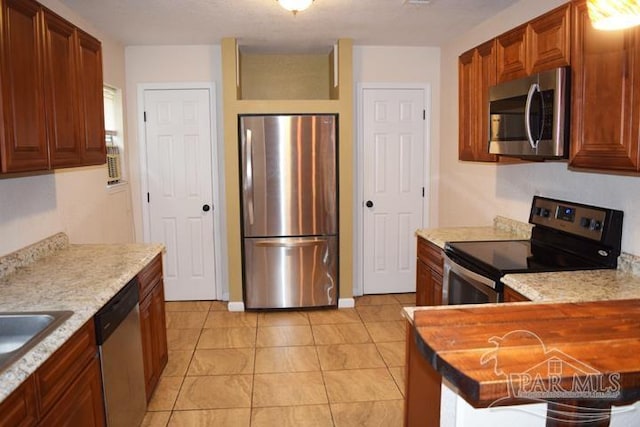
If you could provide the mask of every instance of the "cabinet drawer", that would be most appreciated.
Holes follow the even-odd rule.
[[[443,253],[442,249],[430,242],[422,238],[418,238],[417,256],[419,260],[427,264],[430,268],[434,270],[441,275],[443,274]]]
[[[139,298],[140,300],[144,299],[155,286],[162,278],[162,254],[158,254],[149,264],[140,271],[137,276],[139,283]]]
[[[92,318],[80,329],[39,368],[35,375],[39,397],[40,409],[40,414],[45,414],[72,383],[82,372],[87,365],[95,356],[97,352],[94,323]]]

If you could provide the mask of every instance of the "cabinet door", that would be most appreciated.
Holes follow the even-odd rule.
[[[141,301],[139,307],[140,315],[141,333],[143,354],[145,381],[145,385],[147,401],[149,401],[159,378],[156,372],[156,366],[154,354],[153,323],[152,319],[153,311],[151,306],[153,299],[151,295],[148,297]]]
[[[574,6],[574,34],[572,44],[572,66],[573,70],[572,91],[572,114],[570,166],[576,167],[617,171],[638,171],[640,163],[639,159],[640,77],[640,32],[636,29],[621,31],[597,31],[592,28],[585,3],[581,2]]]
[[[82,151],[83,165],[91,165],[104,164],[106,160],[106,153],[104,123],[104,111],[102,65],[101,46],[100,41],[80,30],[76,30],[79,48],[79,67],[78,71],[80,83],[79,96],[83,120],[81,121],[82,137]]]
[[[2,52],[0,85],[2,98],[2,111],[4,120],[0,120],[0,156],[2,172],[15,172],[45,170],[49,168],[49,158],[46,138],[41,53],[42,48],[40,18],[40,4],[31,0],[2,0],[2,26],[0,34],[0,47]]]
[[[515,28],[503,34],[496,39],[497,43],[496,51],[497,63],[497,82],[503,82],[527,76],[527,48],[526,40],[527,24]]]
[[[35,385],[33,376],[31,376],[4,400],[0,405],[0,427],[27,427],[36,425],[37,421],[37,414],[35,390]]]
[[[474,156],[475,161],[493,162],[497,161],[497,156],[488,153],[488,148],[490,135],[489,124],[489,88],[497,83],[496,56],[496,40],[491,40],[481,45],[476,48],[477,53],[476,60],[478,64],[476,68],[477,75],[475,92],[476,100],[475,117],[473,121],[478,131],[473,144]]]
[[[96,356],[76,379],[67,389],[63,396],[45,417],[41,421],[39,425],[43,427],[74,427],[78,426],[89,427],[100,427],[105,426],[105,416],[102,392],[102,385],[99,362]]]
[[[44,10],[44,80],[48,139],[52,168],[81,165],[80,122],[80,112],[78,102],[77,77],[77,48],[75,38],[75,29],[73,25],[47,10]]]
[[[416,306],[426,306],[431,305],[430,278],[431,271],[427,265],[419,260],[417,260],[416,277]]]
[[[570,14],[571,8],[569,3],[530,22],[527,29],[527,38],[528,60],[529,66],[528,73],[530,74],[558,67],[566,66],[570,65]]]
[[[432,305],[442,305],[443,277],[439,274],[432,270],[431,278],[432,288]]]
[[[476,128],[474,124],[475,110],[476,109],[475,92],[477,74],[476,70],[477,64],[474,59],[476,54],[475,48],[459,56],[458,72],[459,84],[459,144],[458,148],[459,154],[459,160],[468,161],[475,161],[474,144],[476,133]]]
[[[147,401],[151,398],[160,376],[168,360],[168,350],[167,345],[165,309],[162,261],[162,255],[159,254],[137,274],[141,299],[139,307],[141,322],[141,331],[143,346],[143,355]]]
[[[466,161],[479,161],[496,162],[497,156],[488,154],[489,128],[489,102],[488,97],[489,87],[496,84],[496,40],[491,40],[461,55],[459,59],[459,159]]]
[[[168,361],[168,351],[166,329],[165,301],[163,284],[161,281],[153,292],[151,296],[153,300],[152,305],[153,314],[152,318],[153,326],[154,350],[157,363],[157,367],[158,375],[160,375],[164,369]]]

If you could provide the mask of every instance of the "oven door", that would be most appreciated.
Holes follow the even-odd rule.
[[[494,303],[499,302],[499,294],[496,289],[496,282],[486,277],[472,271],[452,261],[449,257],[445,255],[444,264],[443,291],[443,304],[448,305]]]

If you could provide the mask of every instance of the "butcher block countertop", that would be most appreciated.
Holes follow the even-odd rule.
[[[413,312],[417,346],[429,364],[456,388],[459,394],[475,407],[521,403],[531,400],[532,392],[563,392],[538,397],[551,402],[568,395],[564,392],[581,392],[571,398],[598,407],[631,403],[640,399],[640,300],[617,300],[608,301],[561,303],[522,303],[432,307]],[[588,393],[597,393],[598,401],[584,401]]]

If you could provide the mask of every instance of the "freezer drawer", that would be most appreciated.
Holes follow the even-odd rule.
[[[326,237],[244,239],[244,288],[245,304],[247,309],[309,307],[320,306],[337,306],[337,274],[338,270],[337,253],[338,247],[337,236]]]

